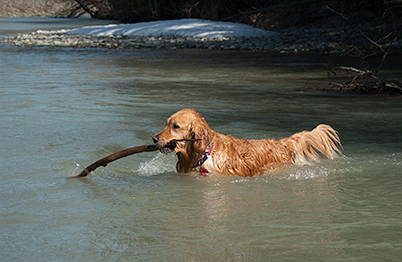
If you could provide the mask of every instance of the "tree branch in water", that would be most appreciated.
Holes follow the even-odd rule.
[[[354,74],[353,78],[349,81],[341,83],[330,83],[330,89],[336,89],[339,91],[344,93],[349,92],[359,93],[376,94],[402,94],[402,83],[400,80],[396,79],[392,81],[386,81],[378,77],[376,73],[371,70],[361,70],[351,67],[340,66],[336,69],[331,71],[330,77],[342,74]],[[340,72],[337,75],[336,71]]]
[[[160,147],[156,145],[143,145],[141,146],[140,146],[128,148],[112,154],[97,161],[93,163],[84,169],[80,174],[76,176],[70,177],[68,178],[75,178],[84,177],[88,175],[97,168],[101,166],[106,167],[109,163],[124,157],[134,154],[138,153],[156,151],[160,149]],[[175,140],[169,141],[168,145],[169,144],[173,144],[177,142],[181,142],[183,141],[188,142],[192,142],[202,140],[200,139],[182,139],[180,140]]]
[[[156,151],[160,148],[159,147],[155,145],[141,145],[143,146],[139,146],[125,149],[121,151],[114,153],[95,162],[90,165],[83,170],[80,174],[76,176],[70,177],[71,178],[85,177],[97,168],[101,166],[106,167],[109,163],[119,159],[133,154],[145,152]]]

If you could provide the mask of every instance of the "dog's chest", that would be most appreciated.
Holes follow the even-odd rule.
[[[215,172],[217,171],[215,167],[214,168],[214,164],[213,157],[210,155],[200,167],[200,171],[209,172]]]

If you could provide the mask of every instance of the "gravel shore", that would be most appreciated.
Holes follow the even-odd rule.
[[[344,27],[321,27],[299,28],[289,29],[273,38],[232,38],[226,37],[220,38],[172,37],[165,36],[155,37],[124,36],[120,35],[112,36],[83,35],[75,34],[68,34],[69,30],[49,31],[39,30],[35,32],[20,34],[3,38],[0,43],[28,47],[61,47],[84,48],[137,49],[198,49],[221,50],[243,50],[288,53],[310,53],[333,54],[337,55],[349,52],[357,54],[359,51],[353,47],[358,46],[359,50],[370,54],[380,52],[380,49],[374,45],[365,37],[355,30],[342,26]],[[392,53],[402,54],[402,40],[395,40],[389,38],[380,43],[384,50],[388,50]]]

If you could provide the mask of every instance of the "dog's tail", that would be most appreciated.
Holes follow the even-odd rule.
[[[293,150],[292,159],[294,164],[299,165],[311,162],[312,161],[317,161],[324,157],[329,158],[333,158],[338,155],[342,154],[341,152],[342,146],[337,132],[329,125],[321,124],[311,131],[304,131],[293,135],[289,137],[289,141],[293,146],[294,152]]]

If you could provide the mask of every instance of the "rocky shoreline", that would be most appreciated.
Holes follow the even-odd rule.
[[[297,53],[314,53],[339,55],[347,53],[357,54],[361,51],[367,54],[380,53],[380,49],[366,38],[349,28],[343,26],[335,28],[320,28],[316,27],[289,29],[275,37],[267,38],[235,38],[231,37],[213,38],[185,37],[164,36],[158,37],[128,36],[117,35],[111,36],[83,35],[68,33],[69,30],[48,31],[40,30],[33,32],[20,34],[3,38],[0,43],[18,46],[29,47],[56,47],[89,48],[130,49],[164,49],[168,50],[183,49],[231,50],[255,51],[260,52]],[[402,54],[402,40],[385,39],[381,44],[383,50],[390,50],[390,53]]]

